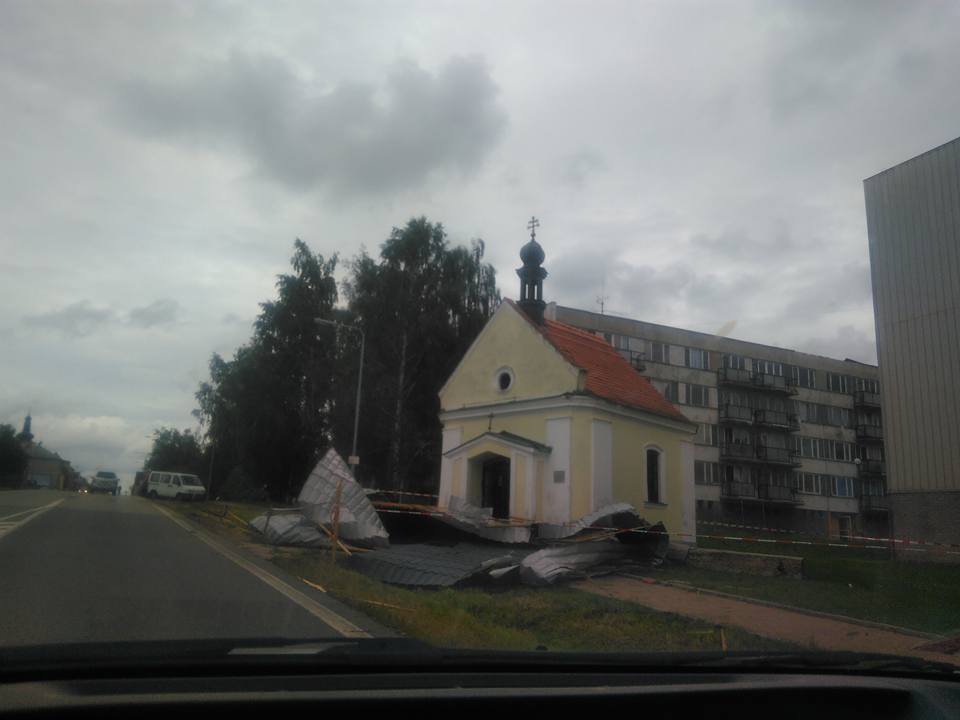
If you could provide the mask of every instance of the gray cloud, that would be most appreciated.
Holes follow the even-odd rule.
[[[24,326],[58,331],[70,337],[78,338],[88,336],[105,325],[113,319],[113,313],[110,309],[93,307],[88,300],[81,300],[59,310],[24,316],[21,321]]]
[[[591,175],[607,169],[607,164],[601,154],[590,150],[582,150],[561,158],[559,169],[559,177],[562,182],[575,188],[583,187]]]
[[[165,298],[156,301],[146,306],[135,308],[129,312],[128,321],[130,325],[143,328],[148,328],[173,323],[180,312],[180,305],[175,299]]]
[[[862,362],[873,364],[877,362],[876,342],[872,334],[865,333],[862,328],[855,327],[851,325],[845,325],[837,328],[834,334],[829,336],[810,338],[800,343],[798,348],[806,352],[834,357],[848,358]],[[838,355],[837,348],[843,348],[843,352]]]
[[[122,85],[118,91],[119,106],[134,128],[151,135],[181,139],[200,145],[228,146],[241,149],[265,174],[289,187],[303,189],[321,185],[346,194],[392,191],[417,187],[436,171],[455,171],[464,177],[476,171],[503,131],[507,116],[497,100],[498,91],[484,63],[476,58],[451,59],[433,75],[410,61],[397,64],[388,73],[382,86],[345,82],[327,87],[301,79],[288,62],[279,58],[235,53],[227,61],[210,65],[194,75],[181,80],[135,82]]]

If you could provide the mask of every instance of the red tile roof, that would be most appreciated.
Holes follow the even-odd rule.
[[[691,422],[603,338],[570,325],[547,319],[542,326],[531,323],[570,363],[586,372],[586,391],[593,395],[618,404],[652,413],[675,420]],[[520,307],[508,300],[522,315],[527,316]]]

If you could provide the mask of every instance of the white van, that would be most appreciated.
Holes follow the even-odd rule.
[[[153,498],[171,498],[179,500],[196,500],[203,499],[206,494],[206,489],[196,475],[181,473],[161,471],[151,471],[148,477],[146,492],[147,496]]]

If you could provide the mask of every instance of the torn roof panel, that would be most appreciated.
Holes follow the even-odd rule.
[[[521,555],[495,547],[462,543],[455,546],[442,546],[418,544],[398,545],[368,553],[356,554],[350,558],[351,565],[365,575],[391,584],[432,587],[446,587],[454,585],[478,574],[484,574],[493,569],[518,564]]]
[[[385,546],[389,544],[389,536],[380,519],[379,515],[362,487],[355,479],[349,468],[332,447],[319,462],[305,481],[298,498],[305,516],[315,523],[328,526],[332,524],[338,484],[340,488],[339,534],[343,539],[359,545]]]

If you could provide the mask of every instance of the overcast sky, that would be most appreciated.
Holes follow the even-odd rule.
[[[247,338],[260,301],[269,298],[299,236],[318,252],[349,258],[363,246],[374,252],[393,227],[420,213],[445,224],[454,243],[483,237],[505,296],[516,297],[518,254],[529,215],[537,214],[547,259],[546,299],[593,310],[602,287],[608,311],[636,318],[867,362],[876,362],[862,179],[960,135],[960,6],[955,2],[677,2],[275,2],[105,2],[0,0],[0,422],[19,423],[30,408],[37,438],[85,471],[108,467],[126,473],[140,467],[155,426],[190,427],[195,391],[213,351],[228,355]]]

